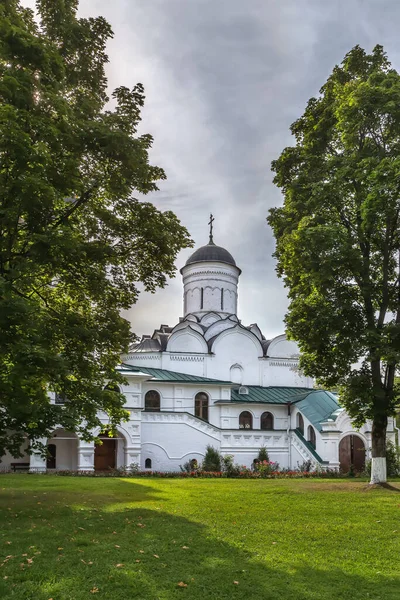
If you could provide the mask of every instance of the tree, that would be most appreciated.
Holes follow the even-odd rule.
[[[99,424],[98,411],[107,412],[111,427],[125,418],[124,397],[117,387],[123,380],[116,370],[122,352],[126,351],[131,337],[128,322],[120,316],[120,310],[129,308],[138,298],[138,282],[151,293],[175,273],[174,261],[179,250],[192,244],[187,232],[172,212],[160,212],[151,204],[131,197],[134,192],[146,194],[157,189],[156,181],[166,179],[163,169],[150,165],[148,153],[152,143],[151,135],[137,135],[144,95],[142,84],[115,89],[108,109],[105,46],[113,31],[103,17],[84,19],[77,17],[78,0],[37,0],[38,24],[31,11],[20,6],[19,0],[3,0],[0,7],[0,378],[0,457],[6,449],[18,457],[21,442],[28,436],[33,446],[41,436],[47,436],[55,425],[60,425],[90,439],[92,429]],[[64,406],[49,403],[49,390],[63,395]]]
[[[400,291],[399,268],[400,234],[400,77],[390,64],[381,46],[376,46],[370,56],[357,45],[345,57],[341,65],[336,66],[317,97],[310,99],[303,115],[291,127],[297,145],[285,149],[272,166],[275,176],[274,181],[284,194],[284,207],[270,210],[269,220],[276,238],[277,271],[288,287],[290,304],[286,320],[289,335],[299,342],[301,353],[300,366],[307,375],[315,377],[326,387],[340,386],[341,400],[358,427],[370,418],[372,422],[372,482],[386,482],[385,442],[388,418],[394,414],[399,402],[400,386],[394,382],[400,359]]]

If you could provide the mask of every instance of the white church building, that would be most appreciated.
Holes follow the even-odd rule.
[[[299,348],[283,334],[271,339],[266,339],[257,324],[243,325],[237,314],[239,277],[241,272],[230,252],[214,243],[211,230],[209,243],[193,252],[181,270],[183,285],[183,315],[175,326],[162,325],[150,335],[145,335],[122,358],[121,368],[127,383],[122,388],[130,418],[120,426],[116,437],[101,436],[104,443],[97,445],[80,440],[75,434],[57,428],[47,441],[49,453],[47,460],[38,454],[27,455],[19,459],[4,456],[0,468],[28,468],[32,471],[76,469],[86,471],[128,466],[136,462],[142,470],[175,471],[192,459],[202,460],[209,444],[224,454],[234,455],[235,462],[251,467],[261,447],[266,447],[270,460],[278,462],[281,468],[295,469],[307,461],[311,462],[312,468],[349,470],[351,463],[358,470],[362,470],[371,445],[370,423],[355,431],[348,415],[332,392],[314,389],[314,381],[302,375],[298,368]],[[389,419],[388,438],[394,439],[394,422]]]

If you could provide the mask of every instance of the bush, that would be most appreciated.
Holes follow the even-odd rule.
[[[220,453],[216,449],[209,445],[206,447],[206,451],[202,466],[202,470],[208,472],[208,471],[213,472],[221,472],[222,468],[221,467],[221,457]]]
[[[265,461],[269,462],[269,456],[266,448],[265,447],[261,447],[259,450],[257,458],[257,461],[261,462]]]
[[[275,473],[279,471],[279,463],[265,460],[265,461],[258,462],[255,467],[256,471],[258,471],[262,477]]]
[[[238,464],[234,464],[233,459],[233,455],[224,455],[226,456],[222,456],[222,460],[223,472],[227,474],[225,475],[228,477],[236,477],[240,474],[241,468]]]
[[[386,448],[387,475],[389,477],[400,477],[400,447],[395,445],[392,441],[387,441]],[[366,461],[365,473],[369,476],[371,475],[371,460]]]
[[[303,472],[311,472],[312,462],[311,460],[307,460],[300,464],[298,462],[298,471]]]
[[[190,472],[195,472],[199,470],[199,467],[197,459],[192,459],[182,464],[184,465],[180,465],[180,468],[181,472],[192,473]]]

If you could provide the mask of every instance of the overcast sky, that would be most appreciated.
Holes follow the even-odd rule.
[[[377,42],[384,46],[394,67],[400,70],[400,1],[390,0],[80,0],[80,11],[83,16],[103,15],[111,24],[115,35],[109,46],[108,74],[110,89],[122,85],[131,87],[137,82],[144,83],[146,94],[142,131],[151,133],[155,139],[150,160],[165,169],[168,180],[160,183],[160,191],[146,197],[160,209],[174,211],[189,231],[197,247],[207,243],[209,212],[215,215],[214,241],[229,250],[242,270],[239,291],[239,316],[245,325],[257,322],[267,338],[282,333],[287,301],[285,290],[276,276],[273,257],[274,240],[266,219],[269,208],[283,203],[280,193],[273,184],[270,164],[292,140],[288,126],[303,113],[308,98],[316,95],[334,67],[356,43],[370,51]],[[150,333],[162,323],[174,326],[182,314],[182,291],[180,272],[167,288],[153,295],[145,293],[129,313],[133,329],[137,334]],[[179,254],[177,268],[182,267],[191,250]],[[33,6],[34,0],[26,0],[24,4]]]

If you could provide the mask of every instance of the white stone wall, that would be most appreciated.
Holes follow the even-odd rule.
[[[190,264],[183,267],[182,271],[184,291],[184,316],[190,313],[200,316],[208,312],[213,311],[223,314],[237,314],[237,289],[240,270],[233,265],[223,264],[219,262],[207,262]],[[221,305],[221,290],[223,290],[223,308]],[[201,303],[201,298],[203,298],[203,306]]]

